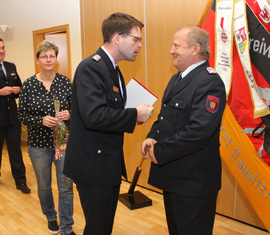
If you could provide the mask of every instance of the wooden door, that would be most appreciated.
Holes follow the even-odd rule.
[[[45,34],[45,40],[46,40],[53,43],[58,46],[59,50],[59,53],[57,57],[57,62],[56,71],[59,73],[64,75],[68,77],[68,65],[67,46],[67,37],[66,32],[58,32],[56,33],[51,33]]]

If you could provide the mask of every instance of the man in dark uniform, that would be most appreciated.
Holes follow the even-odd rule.
[[[215,214],[217,194],[221,186],[221,162],[219,150],[219,138],[221,119],[226,103],[225,87],[220,77],[213,68],[209,67],[208,60],[210,56],[208,33],[198,27],[189,25],[178,28],[174,36],[172,48],[170,52],[173,57],[173,65],[180,71],[170,79],[162,99],[162,104],[158,119],[153,125],[145,140],[142,144],[141,152],[145,159],[149,158],[146,154],[149,150],[149,156],[152,162],[148,183],[163,190],[164,202],[168,227],[170,235],[212,235]]]
[[[81,204],[84,212],[86,223],[84,231],[84,235],[109,235],[112,231],[115,213],[117,205],[121,181],[121,175],[126,176],[126,172],[123,153],[123,136],[124,132],[133,133],[136,124],[141,124],[149,119],[152,113],[152,108],[147,105],[142,104],[135,108],[131,108],[125,109],[126,95],[126,90],[123,76],[117,67],[117,63],[122,60],[134,61],[142,46],[141,39],[141,30],[144,24],[128,14],[120,13],[114,13],[103,21],[102,29],[104,44],[97,52],[84,60],[80,63],[76,71],[73,82],[72,95],[72,104],[70,124],[70,132],[67,145],[64,170],[64,174],[73,179],[79,193]]]
[[[3,61],[5,57],[5,47],[3,39],[0,38],[0,113],[1,111],[0,120],[0,170],[1,168],[2,151],[4,139],[6,139],[7,148],[9,156],[12,174],[16,184],[16,188],[24,193],[30,193],[31,190],[26,186],[25,167],[23,161],[21,149],[21,123],[19,122],[17,109],[16,98],[18,98],[21,86],[21,81],[14,64],[9,62]],[[1,170],[0,173],[1,176]]]

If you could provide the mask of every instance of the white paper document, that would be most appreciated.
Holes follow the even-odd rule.
[[[154,104],[158,97],[155,95],[140,83],[134,78],[132,78],[126,87],[127,93],[127,99],[125,108],[134,108],[141,104],[148,104],[151,106]]]

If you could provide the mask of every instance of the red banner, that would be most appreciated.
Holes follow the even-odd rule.
[[[252,72],[258,87],[258,91],[262,98],[270,105],[270,77],[269,73],[270,63],[270,38],[269,34],[270,30],[270,14],[268,9],[270,8],[266,1],[262,1],[246,0],[246,10],[249,33],[249,41],[250,57],[252,65]],[[231,88],[228,98],[228,104],[237,121],[242,128],[242,132],[247,134],[254,146],[259,156],[270,166],[270,157],[264,147],[265,133],[265,123],[270,122],[270,117],[266,116],[265,118],[265,122],[260,118],[254,118],[252,97],[251,97],[249,88],[242,65],[237,52],[235,41],[233,42],[233,68]],[[210,59],[210,64],[213,68],[215,63],[214,51],[216,47],[215,42],[215,13],[216,1],[214,1],[210,10],[202,27],[209,32],[210,40],[210,48],[212,52],[212,55]],[[261,6],[257,2],[263,2],[268,5]]]
[[[270,115],[254,118],[254,104],[252,98],[250,89],[236,46],[238,46],[234,39],[232,51],[232,74],[226,109],[225,110],[220,132],[221,152],[221,156],[254,208],[256,212],[261,219],[268,231],[270,231],[270,158]],[[264,0],[246,0],[246,18],[248,27],[249,45],[246,45],[249,50],[252,72],[254,78],[257,86],[256,88],[260,96],[266,103],[269,107],[270,101],[270,77],[269,73],[270,63],[270,35],[269,37],[270,21],[269,4]],[[205,29],[209,32],[210,42],[210,47],[212,54],[209,62],[213,68],[215,64],[216,37],[221,35],[215,35],[216,15],[216,0],[209,0],[208,4],[200,22],[199,26]],[[225,18],[220,22],[223,26]]]

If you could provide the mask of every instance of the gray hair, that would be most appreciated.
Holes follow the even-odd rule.
[[[191,46],[196,44],[200,44],[201,48],[200,52],[199,53],[201,59],[205,60],[209,60],[211,53],[209,47],[209,33],[205,30],[198,27],[194,25],[185,25],[178,28],[177,31],[184,30],[184,29],[188,30],[188,32],[185,39],[188,45]]]

